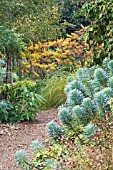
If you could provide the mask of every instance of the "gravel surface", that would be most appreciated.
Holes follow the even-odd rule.
[[[18,123],[19,124],[11,124],[13,125],[7,124],[1,124],[0,127],[0,170],[18,170],[21,168],[18,168],[16,163],[15,160],[15,154],[17,150],[23,149],[27,151],[30,160],[31,158],[32,160],[32,151],[31,144],[33,140],[39,140],[44,141],[47,137],[47,133],[45,128],[47,123],[53,119],[57,119],[57,110],[55,109],[49,109],[51,110],[42,111],[42,113],[37,115],[36,119],[34,121]]]

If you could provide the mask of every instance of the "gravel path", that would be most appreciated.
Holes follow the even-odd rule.
[[[42,111],[42,113],[37,115],[35,121],[29,122],[23,122],[23,123],[8,125],[10,124],[4,124],[0,125],[0,170],[17,170],[21,169],[17,167],[15,160],[15,152],[21,149],[25,149],[26,150],[28,154],[30,159],[32,159],[32,151],[31,144],[33,140],[39,140],[44,141],[47,137],[47,133],[45,129],[47,123],[53,119],[57,119],[57,110],[55,109],[49,109],[51,110]]]

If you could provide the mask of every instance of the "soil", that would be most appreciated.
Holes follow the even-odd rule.
[[[57,110],[55,109],[49,109],[51,110],[42,111],[42,113],[41,114],[37,114],[36,118],[34,121],[18,123],[19,124],[1,124],[0,127],[0,170],[18,170],[22,168],[18,168],[16,163],[15,160],[15,155],[16,151],[23,149],[26,150],[27,153],[29,157],[29,159],[32,159],[32,149],[31,144],[33,140],[41,140],[43,143],[48,136],[46,131],[46,127],[47,123],[53,119],[55,120],[56,119],[57,121]]]

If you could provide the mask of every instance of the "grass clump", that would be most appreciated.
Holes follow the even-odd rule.
[[[53,107],[56,108],[60,105],[65,103],[66,99],[66,95],[65,94],[64,89],[67,83],[67,77],[71,74],[68,72],[63,73],[59,72],[56,72],[58,73],[47,75],[47,77],[46,78],[42,80],[38,80],[37,83],[37,89],[39,94],[45,99],[45,103],[42,103],[41,108],[42,109],[48,109]],[[72,77],[74,77],[75,76],[73,72]]]

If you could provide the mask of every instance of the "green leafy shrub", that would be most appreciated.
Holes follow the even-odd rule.
[[[9,99],[13,106],[14,106],[15,110],[18,120],[19,121],[29,120],[33,120],[35,118],[36,114],[36,112],[39,112],[39,109],[42,102],[44,102],[44,98],[42,97],[34,91],[34,86],[35,88],[36,83],[29,80],[26,80],[22,81],[17,81],[12,87],[9,83],[8,89],[9,87],[8,94],[6,90],[7,86],[3,86],[2,89],[2,93],[5,95],[6,92],[9,97]]]
[[[104,58],[109,56],[112,60],[113,56],[113,14],[112,16],[113,10],[113,1],[111,0],[98,0],[94,1],[90,2],[92,3],[87,3],[83,5],[83,12],[88,20],[93,20],[87,29],[85,34],[84,37],[84,38],[87,44],[88,42],[89,48],[90,49],[92,49],[92,58],[93,63],[96,63],[101,64]]]
[[[7,100],[1,100],[0,103],[0,123],[7,122],[13,122],[17,120],[17,116],[13,105]]]

